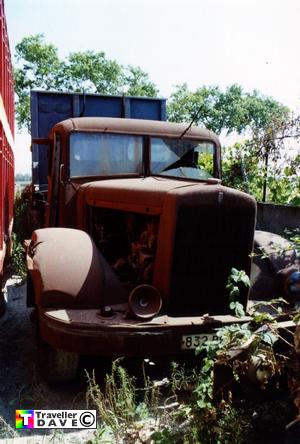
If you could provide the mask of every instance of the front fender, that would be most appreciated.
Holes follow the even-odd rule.
[[[35,297],[35,304],[42,307],[49,308],[97,308],[108,303],[121,303],[127,300],[127,296],[120,283],[109,265],[100,253],[90,236],[83,231],[65,228],[47,228],[37,230],[33,233],[31,242],[28,249],[27,258],[27,264],[33,284]]]
[[[282,297],[289,300],[290,296],[287,292],[285,286],[285,282],[288,276],[294,271],[298,271],[298,266],[297,255],[292,243],[279,235],[263,231],[256,231],[254,239],[254,254],[251,272],[251,285],[249,297],[253,300],[267,300]]]

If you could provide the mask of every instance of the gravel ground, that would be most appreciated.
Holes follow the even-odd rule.
[[[29,319],[30,311],[26,306],[26,284],[20,285],[16,279],[10,279],[7,283],[6,289],[7,309],[5,314],[0,320],[0,443],[45,443],[86,442],[93,432],[89,431],[65,431],[64,435],[60,429],[57,434],[50,430],[15,430],[15,409],[83,409],[87,408],[85,396],[85,382],[83,377],[72,383],[51,387],[47,385],[39,375],[35,365],[36,351],[34,330]]]

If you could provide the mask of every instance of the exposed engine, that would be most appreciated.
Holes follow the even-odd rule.
[[[130,212],[100,208],[91,207],[89,216],[90,232],[96,244],[103,255],[114,270],[120,280],[129,291],[137,285],[152,283],[159,226],[159,217]]]

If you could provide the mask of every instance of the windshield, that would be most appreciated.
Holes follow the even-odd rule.
[[[205,180],[213,177],[214,169],[214,157],[215,149],[214,144],[208,142],[182,139],[153,138],[151,140],[151,173],[157,175],[166,175],[176,177],[184,177],[194,179]]]
[[[98,176],[120,174],[142,174],[143,166],[143,138],[134,136],[110,134],[97,133],[75,132],[70,135],[70,177],[91,176]]]

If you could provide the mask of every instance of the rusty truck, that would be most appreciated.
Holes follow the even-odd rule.
[[[0,285],[0,316],[4,311],[5,305],[3,287],[5,280],[5,260],[11,254],[12,238],[13,212],[14,196],[14,155],[13,151],[14,141],[14,92],[12,68],[7,29],[4,6],[4,1],[0,0],[0,67],[1,71],[0,78],[0,206]]]
[[[256,202],[250,195],[221,185],[221,149],[219,140],[210,130],[164,121],[166,102],[152,99],[99,97],[91,95],[34,92],[32,96],[34,169],[39,172],[39,162],[47,176],[47,182],[36,175],[34,211],[40,214],[40,228],[35,230],[27,247],[28,283],[28,305],[35,308],[41,349],[40,369],[48,381],[67,380],[76,374],[80,355],[147,357],[190,353],[205,340],[214,338],[216,327],[242,321],[229,311],[229,296],[226,284],[232,268],[254,274],[249,296],[257,300],[267,293],[290,297],[295,293],[291,275],[297,282],[295,259],[292,252],[279,260],[273,256],[265,267],[257,256],[253,268],[251,256],[254,243],[258,248],[276,243],[280,238],[267,233],[258,232],[255,237]],[[241,286],[238,298],[245,309],[249,300],[248,288]],[[50,133],[38,132],[42,119],[43,114]],[[155,117],[143,113],[143,106],[156,109]],[[110,100],[115,101],[117,112],[109,113]],[[107,116],[100,115],[106,111],[100,100],[107,100]],[[134,116],[127,110],[136,105]]]

